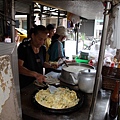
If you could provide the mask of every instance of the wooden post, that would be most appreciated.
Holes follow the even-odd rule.
[[[58,22],[57,26],[61,25],[60,24],[60,11],[58,9]]]

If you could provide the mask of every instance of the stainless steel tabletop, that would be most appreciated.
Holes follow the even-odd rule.
[[[55,114],[57,115],[50,113],[48,113],[42,110],[37,109],[32,103],[31,101],[31,97],[34,91],[39,88],[39,87],[33,84],[32,84],[30,85],[25,88],[21,90],[21,98],[22,110],[23,114],[32,118],[34,118],[30,120],[87,120],[88,118],[90,108],[92,99],[92,94],[88,94],[84,93],[85,97],[84,102],[82,107],[76,111],[73,112],[69,114]],[[97,102],[96,104],[94,116],[93,120],[105,120],[105,116],[107,112],[109,98],[110,92],[104,90],[100,90],[98,94]],[[108,120],[107,118],[106,120]]]

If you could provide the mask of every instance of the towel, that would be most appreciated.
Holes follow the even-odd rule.
[[[110,13],[109,26],[108,24],[109,28],[108,26],[107,42],[107,43],[105,44],[110,45],[111,49],[112,48],[120,49],[120,32],[119,34],[120,28],[120,5],[115,6],[112,10],[112,13]]]

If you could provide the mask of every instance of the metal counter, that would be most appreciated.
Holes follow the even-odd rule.
[[[87,120],[88,118],[90,108],[92,99],[92,94],[83,94],[85,95],[85,99],[83,104],[81,108],[76,111],[69,114],[56,114],[56,115],[54,114],[45,112],[36,108],[32,103],[31,98],[34,91],[39,88],[39,87],[33,84],[30,85],[25,88],[21,90],[21,97],[22,111],[23,115],[24,115],[30,118],[30,120]],[[107,118],[105,118],[108,106],[109,97],[110,93],[104,90],[100,90],[98,96],[96,105],[95,110],[94,116],[93,120],[107,120]],[[22,120],[28,120],[26,119],[28,118],[24,119]]]

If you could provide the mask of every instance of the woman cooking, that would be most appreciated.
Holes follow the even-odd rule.
[[[42,25],[40,25],[35,27],[33,32],[31,36],[31,40],[29,41],[24,42],[19,45],[18,50],[18,60],[19,72],[20,88],[22,88],[30,84],[35,80],[36,80],[41,83],[44,81],[45,81],[45,77],[43,75],[43,67],[50,68],[51,68],[50,64],[46,63],[45,61],[46,55],[46,51],[45,46],[42,45],[44,45],[44,41],[45,41],[47,37],[47,33],[48,33],[46,28]]]

